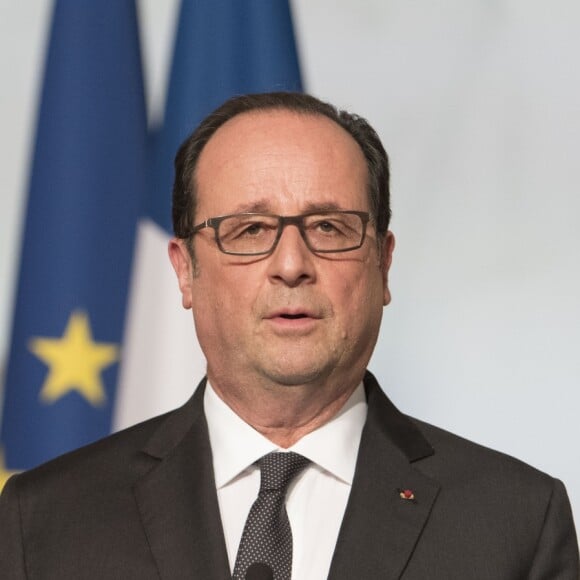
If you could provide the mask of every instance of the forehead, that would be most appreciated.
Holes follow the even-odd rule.
[[[368,210],[366,161],[360,147],[348,132],[327,117],[284,110],[270,110],[241,114],[231,119],[216,131],[201,153],[195,175],[198,209],[210,212],[257,211],[264,205],[264,211],[302,211],[311,206],[336,206],[348,209]]]

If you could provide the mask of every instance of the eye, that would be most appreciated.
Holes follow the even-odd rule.
[[[240,235],[252,236],[256,236],[263,232],[264,228],[264,224],[257,222],[249,225],[243,229],[240,233]]]
[[[318,229],[323,232],[326,233],[331,233],[335,231],[337,229],[334,224],[333,224],[329,221],[322,221],[317,224]]]
[[[223,244],[237,243],[245,241],[255,242],[259,240],[269,239],[276,234],[277,226],[277,219],[270,216],[262,215],[252,215],[241,214],[228,216],[221,221],[218,233],[219,238]]]
[[[257,238],[271,235],[271,232],[275,232],[277,228],[277,223],[271,223],[266,219],[258,219],[255,218],[251,219],[245,219],[237,223],[231,233],[234,238]]]
[[[339,220],[333,219],[321,219],[314,222],[308,226],[310,230],[315,234],[326,236],[332,236],[334,237],[344,235],[345,231],[345,226]]]

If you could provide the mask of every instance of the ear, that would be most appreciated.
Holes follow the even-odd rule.
[[[395,247],[395,238],[392,232],[388,231],[384,237],[384,240],[382,241],[381,264],[380,264],[383,275],[383,303],[385,306],[389,304],[391,300],[391,295],[388,284],[388,276],[392,261],[393,252]]]
[[[174,238],[169,241],[168,249],[169,257],[177,277],[178,284],[182,295],[182,304],[185,309],[190,309],[192,306],[192,290],[193,268],[192,260],[188,249],[184,240]]]

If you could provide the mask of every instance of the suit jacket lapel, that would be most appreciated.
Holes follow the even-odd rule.
[[[215,486],[211,451],[205,418],[203,412],[204,381],[189,402],[167,418],[145,447],[143,461],[154,461],[154,467],[134,485],[134,492],[147,538],[160,574],[161,578],[184,579],[222,580],[230,576],[230,572]]]
[[[371,374],[367,373],[365,384],[369,406],[367,421],[363,432],[352,489],[334,555],[328,580],[350,580],[354,578],[370,578],[393,579],[400,578],[427,521],[439,490],[438,483],[422,474],[412,463],[433,454],[432,448],[411,421],[399,412],[386,397]],[[413,491],[414,499],[402,499],[400,493],[407,489]]]

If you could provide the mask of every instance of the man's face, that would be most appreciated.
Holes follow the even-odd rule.
[[[227,255],[219,251],[211,228],[202,229],[194,238],[195,269],[182,240],[170,242],[170,255],[178,276],[185,308],[192,308],[199,341],[208,361],[208,377],[217,385],[230,381],[251,382],[256,385],[299,385],[324,382],[335,377],[340,381],[360,380],[376,342],[383,307],[390,299],[386,281],[393,243],[391,234],[384,240],[382,256],[377,247],[377,233],[370,222],[363,247],[344,253],[314,255],[309,251],[295,225],[286,226],[274,252],[270,255],[250,257]],[[226,122],[208,142],[200,157],[196,174],[197,205],[196,224],[212,217],[243,212],[260,212],[289,216],[320,209],[369,211],[366,162],[360,148],[347,132],[327,118],[284,111],[266,111],[242,114]]]

